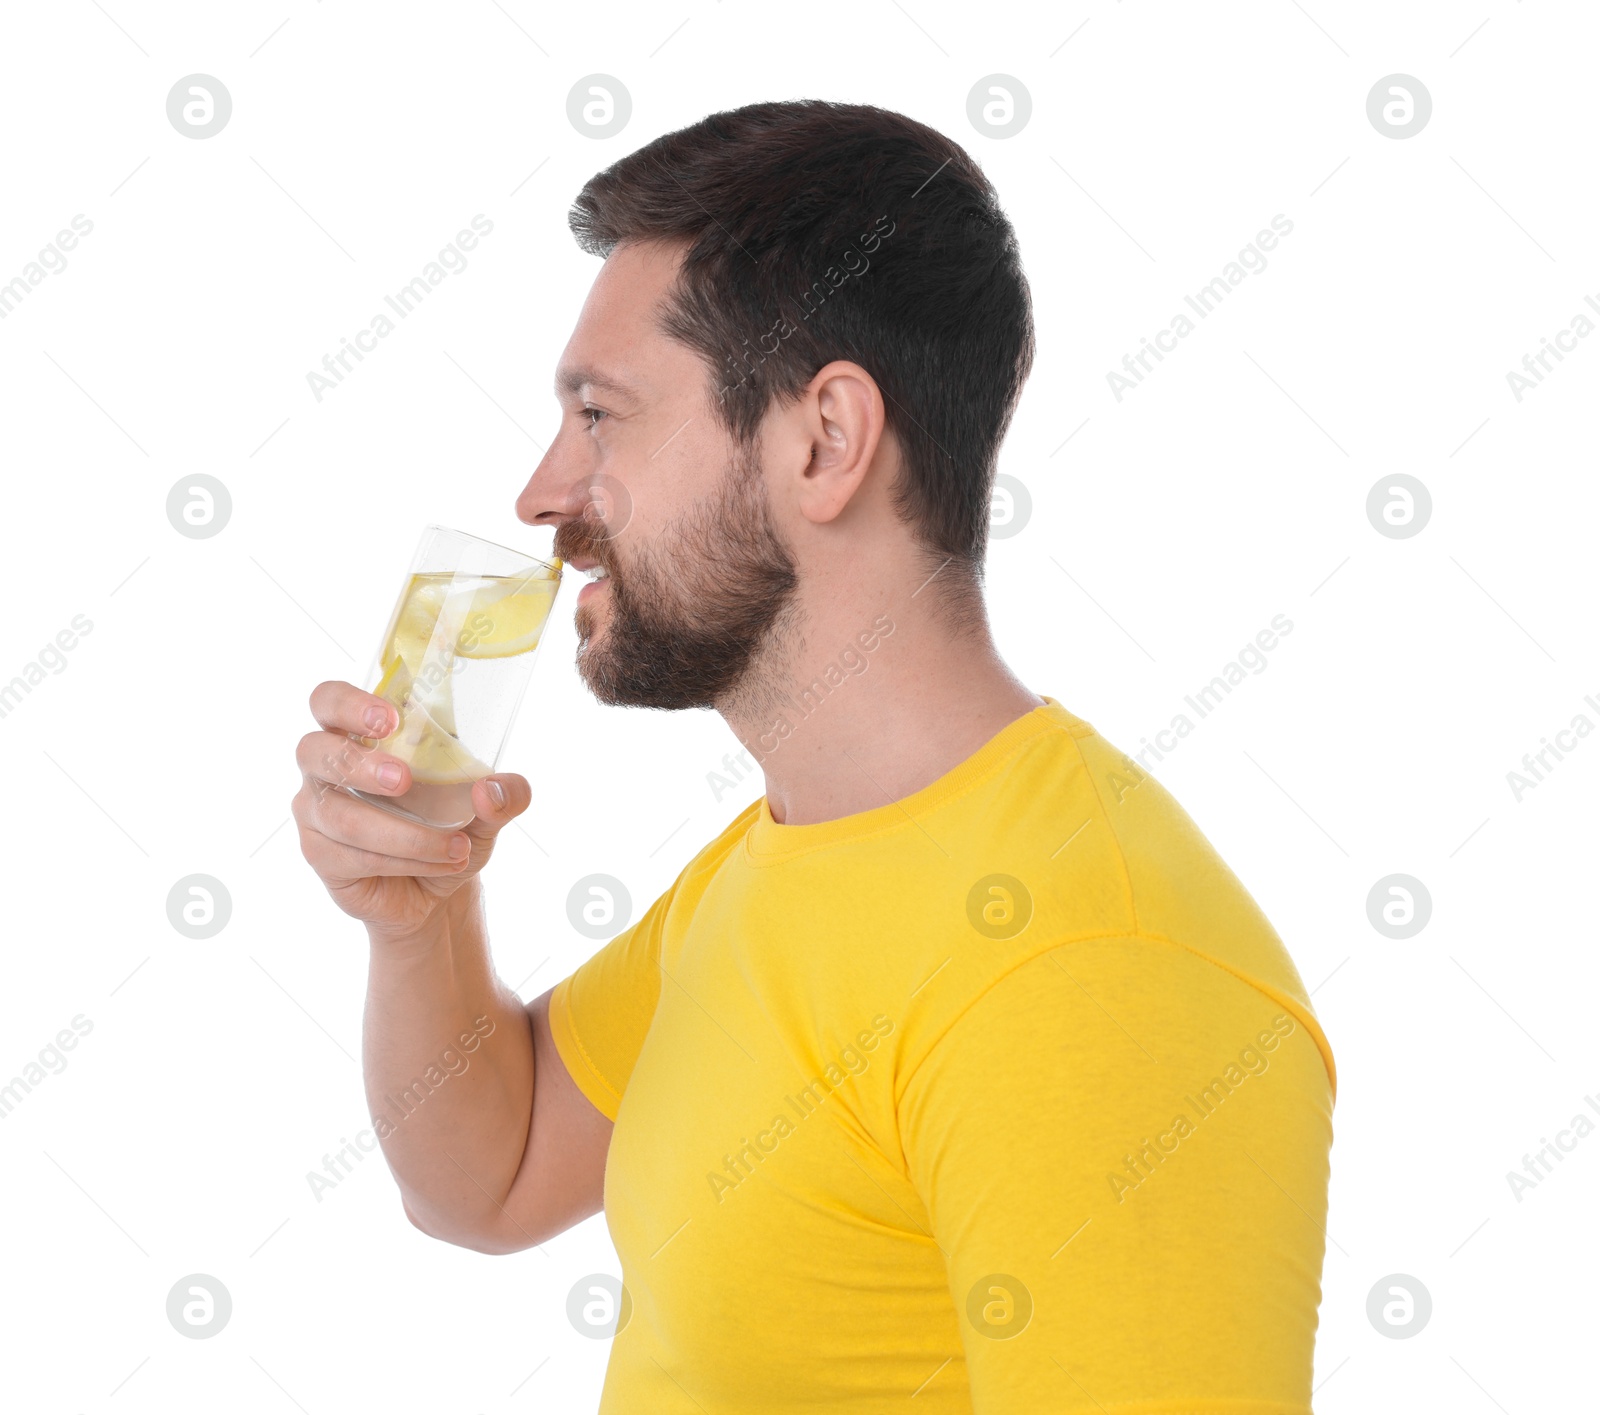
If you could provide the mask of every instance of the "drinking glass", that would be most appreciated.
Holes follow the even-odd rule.
[[[401,816],[436,828],[457,829],[474,820],[471,783],[493,773],[518,711],[560,583],[562,561],[544,561],[462,532],[435,525],[425,528],[368,677],[371,691],[396,706],[400,725],[386,738],[356,737],[408,763],[413,784],[399,796],[385,796],[342,785],[348,793]]]

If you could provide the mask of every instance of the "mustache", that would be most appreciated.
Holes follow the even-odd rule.
[[[609,548],[610,537],[600,521],[585,516],[565,523],[557,529],[552,545],[552,553],[564,561],[582,557],[593,557],[609,572],[615,572]]]

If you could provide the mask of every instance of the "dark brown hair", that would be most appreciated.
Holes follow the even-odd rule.
[[[987,178],[963,148],[928,126],[878,107],[807,100],[757,104],[719,113],[653,141],[590,179],[575,200],[568,222],[582,249],[604,257],[629,241],[684,243],[680,278],[663,314],[664,331],[698,352],[712,370],[714,400],[737,445],[753,447],[763,417],[776,400],[793,401],[819,368],[836,358],[857,362],[875,378],[885,398],[887,422],[902,452],[905,476],[895,490],[895,506],[928,553],[930,568],[952,560],[955,580],[981,577],[998,450],[1034,359],[1032,308],[1015,235]]]

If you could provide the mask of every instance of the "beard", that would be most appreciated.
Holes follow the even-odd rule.
[[[608,573],[599,596],[610,601],[602,610],[592,600],[577,608],[578,672],[597,700],[608,705],[664,709],[715,708],[749,692],[758,653],[777,639],[791,619],[798,582],[794,563],[771,521],[764,480],[755,459],[737,458],[728,465],[716,500],[699,505],[650,541],[606,531],[603,521],[586,515],[558,527],[552,552],[564,560],[592,556]]]

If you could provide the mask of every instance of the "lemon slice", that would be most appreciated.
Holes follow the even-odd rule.
[[[403,660],[414,677],[419,668],[435,636],[439,619],[449,597],[451,577],[444,575],[415,575],[407,590],[384,652],[384,663],[396,658]]]
[[[375,695],[385,699],[398,708],[404,707],[411,684],[411,674],[406,664],[398,655],[391,659],[385,658],[383,677],[372,691]]]
[[[538,645],[543,628],[549,617],[558,585],[557,580],[542,578],[511,582],[513,589],[486,587],[474,595],[462,630],[456,640],[456,652],[463,658],[474,660],[505,658],[528,652]]]
[[[433,785],[456,784],[478,780],[491,774],[491,769],[469,752],[455,735],[445,730],[422,703],[414,699],[402,714],[401,726],[393,734],[377,743],[380,748],[406,762],[416,783]]]

